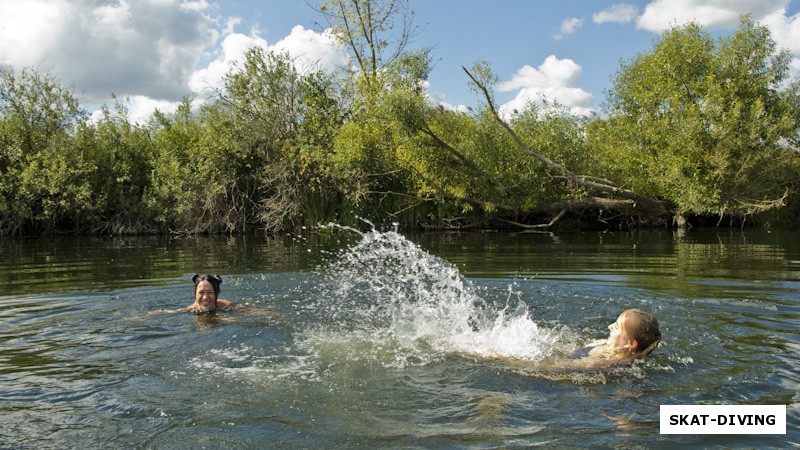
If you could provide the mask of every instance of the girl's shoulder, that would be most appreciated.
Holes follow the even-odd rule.
[[[590,342],[583,347],[577,350],[570,355],[571,359],[576,359],[585,358],[589,356],[595,356],[603,354],[607,352],[606,340],[596,340]]]

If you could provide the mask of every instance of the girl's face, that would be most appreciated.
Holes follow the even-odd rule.
[[[622,313],[615,322],[608,326],[610,333],[606,343],[611,349],[620,351],[624,350],[629,351],[633,350],[634,345],[631,339],[627,335],[624,328],[625,314]]]
[[[202,308],[206,310],[212,310],[216,308],[216,295],[212,284],[208,280],[204,280],[197,284],[195,291],[195,303]]]

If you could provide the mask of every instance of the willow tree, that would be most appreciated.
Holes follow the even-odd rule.
[[[156,217],[162,225],[172,229],[191,232],[242,231],[254,227],[274,231],[332,219],[333,213],[320,209],[338,201],[326,201],[337,194],[324,167],[341,117],[331,80],[325,75],[317,72],[301,73],[287,54],[274,53],[255,47],[248,50],[243,60],[227,74],[216,101],[205,105],[194,113],[188,100],[171,116],[157,115],[155,139],[158,145],[152,184],[152,202],[164,211]]]
[[[596,208],[597,200],[590,202],[582,192],[564,178],[564,168],[568,166],[575,170],[583,170],[586,153],[583,120],[570,114],[556,104],[544,109],[532,103],[507,122],[497,116],[492,99],[487,107],[473,114],[430,105],[426,97],[395,88],[391,93],[393,110],[401,132],[400,156],[411,171],[419,195],[436,198],[440,206],[431,220],[431,226],[460,227],[485,225],[487,221],[516,222],[518,226],[533,219],[530,215],[560,217],[565,209]],[[547,160],[551,164],[543,164],[541,159]],[[555,220],[550,220],[545,226],[551,225]]]
[[[596,122],[590,132],[591,142],[603,158],[606,173],[642,193],[665,200],[672,204],[678,218],[691,215],[717,215],[721,217],[744,217],[781,206],[788,192],[787,170],[796,152],[789,149],[789,143],[796,140],[800,119],[800,105],[797,84],[790,84],[789,64],[791,57],[787,50],[778,51],[768,29],[744,17],[735,33],[714,39],[698,25],[693,23],[666,31],[651,51],[640,54],[622,65],[615,77],[607,98],[608,120]]]
[[[485,65],[477,64],[471,71],[464,68],[474,88],[485,97],[486,112],[493,120],[511,139],[515,148],[540,164],[541,177],[546,177],[550,184],[549,191],[560,196],[560,200],[554,201],[547,205],[539,205],[539,209],[561,211],[548,223],[536,226],[550,226],[569,210],[599,210],[601,218],[604,210],[623,211],[627,214],[657,216],[662,208],[661,202],[650,198],[609,179],[600,177],[592,173],[596,166],[589,161],[595,160],[585,143],[582,123],[576,117],[564,114],[541,113],[531,104],[510,123],[500,117],[490,87],[494,77]],[[536,132],[531,136],[527,136],[522,132],[532,124]]]

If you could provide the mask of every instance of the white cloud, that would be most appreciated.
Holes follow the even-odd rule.
[[[203,0],[193,1],[185,0],[180,5],[181,9],[193,11],[203,11],[210,7],[207,1]]]
[[[248,49],[255,47],[259,47],[267,50],[268,44],[263,38],[249,36],[238,33],[231,33],[224,38],[221,45],[221,55],[215,60],[210,62],[207,67],[198,70],[193,73],[188,81],[188,85],[191,90],[196,93],[203,93],[209,90],[219,90],[222,86],[222,79],[234,66],[237,61],[241,61]]]
[[[430,104],[434,106],[440,106],[448,110],[465,113],[469,113],[471,110],[471,108],[465,105],[459,104],[458,105],[448,102],[443,94],[433,93],[429,91],[430,84],[427,80],[423,82],[423,87],[426,91],[428,98]]]
[[[563,20],[560,26],[559,32],[553,36],[557,41],[576,32],[583,24],[583,19],[577,18],[568,18]]]
[[[760,19],[760,23],[768,27],[771,31],[772,35],[779,47],[788,49],[796,56],[800,56],[800,14],[796,14],[791,17],[787,17],[785,7],[767,15]]]
[[[499,84],[498,91],[505,92],[519,90],[514,99],[500,106],[499,111],[502,116],[507,118],[511,116],[514,110],[522,111],[529,102],[538,102],[544,99],[557,102],[569,108],[572,113],[587,116],[593,113],[593,95],[577,86],[578,77],[582,69],[580,65],[569,59],[559,59],[551,54],[537,69],[527,65],[517,71],[510,80]]]
[[[143,123],[147,121],[155,110],[157,109],[164,113],[172,113],[176,111],[180,103],[166,100],[156,100],[141,95],[137,95],[129,98],[126,102],[130,121],[136,123]]]
[[[190,93],[187,82],[205,49],[214,44],[217,38],[214,20],[204,13],[208,5],[205,1],[156,0],[119,0],[115,2],[100,2],[93,0],[49,1],[29,0],[25,2],[3,1],[0,7],[0,64],[17,69],[32,66],[43,72],[55,73],[65,85],[74,86],[75,93],[91,104],[108,101],[111,93],[121,96],[138,95],[175,101]]]
[[[800,78],[800,58],[799,58],[794,57],[790,64],[790,70],[793,76],[796,77]]]
[[[655,32],[659,32],[677,25],[681,25],[694,21],[703,26],[714,29],[723,28],[734,28],[738,25],[741,14],[750,13],[757,20],[765,16],[784,9],[789,0],[654,0],[645,7],[644,11],[637,21],[638,28]]]
[[[794,57],[790,64],[789,70],[792,76],[800,79],[800,13],[790,17],[786,16],[786,9],[782,8],[781,10],[771,13],[760,19],[760,23],[766,26],[770,29],[772,36],[779,48],[786,48],[792,53]]]
[[[559,59],[554,55],[550,55],[545,60],[538,68],[534,68],[528,65],[526,65],[517,71],[509,81],[501,83],[498,87],[498,91],[505,92],[531,86],[554,87],[569,85],[574,84],[581,71],[581,67],[576,63],[569,59]]]
[[[298,25],[293,27],[289,35],[275,44],[271,49],[278,52],[287,52],[295,61],[296,67],[302,72],[315,69],[332,72],[348,65],[348,58],[343,48],[341,48],[330,29],[320,33]]]
[[[242,21],[241,17],[231,17],[226,20],[226,24],[222,34],[226,36],[234,32],[236,26],[238,26]]]
[[[632,21],[638,16],[638,7],[630,4],[615,4],[607,9],[593,14],[592,19],[596,24],[611,23],[627,23]]]
[[[126,117],[131,123],[140,124],[144,124],[149,120],[156,109],[167,114],[175,112],[180,104],[180,102],[154,99],[145,96],[135,95],[126,98],[116,100],[124,106]],[[102,110],[97,110],[92,113],[89,119],[90,122],[97,122],[102,119],[104,114]],[[113,107],[111,107],[113,116]]]
[[[30,0],[25,2],[13,1],[0,2],[0,62],[0,66],[19,68],[37,65],[41,63],[47,50],[57,44],[65,24],[61,17],[72,13],[70,5],[63,1]]]
[[[290,34],[273,45],[269,45],[267,41],[257,36],[250,36],[238,33],[228,34],[222,41],[222,51],[219,57],[208,64],[205,68],[199,69],[193,73],[189,81],[189,86],[193,92],[199,93],[222,88],[224,76],[235,67],[236,63],[243,60],[248,49],[258,46],[268,52],[287,53],[293,60],[297,69],[302,73],[314,69],[331,72],[347,64],[347,55],[328,30],[321,33],[306,29],[302,26],[298,25],[291,30]]]

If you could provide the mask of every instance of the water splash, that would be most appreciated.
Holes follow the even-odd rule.
[[[313,329],[308,331],[308,342],[325,357],[353,361],[376,359],[386,366],[405,366],[411,364],[425,364],[453,354],[465,354],[479,357],[500,356],[536,360],[552,355],[562,331],[539,326],[530,316],[528,307],[513,288],[501,293],[491,292],[476,286],[462,276],[456,266],[427,252],[395,231],[381,232],[374,230],[365,233],[359,232],[361,240],[341,253],[323,269],[326,287],[314,306],[320,316]]]

